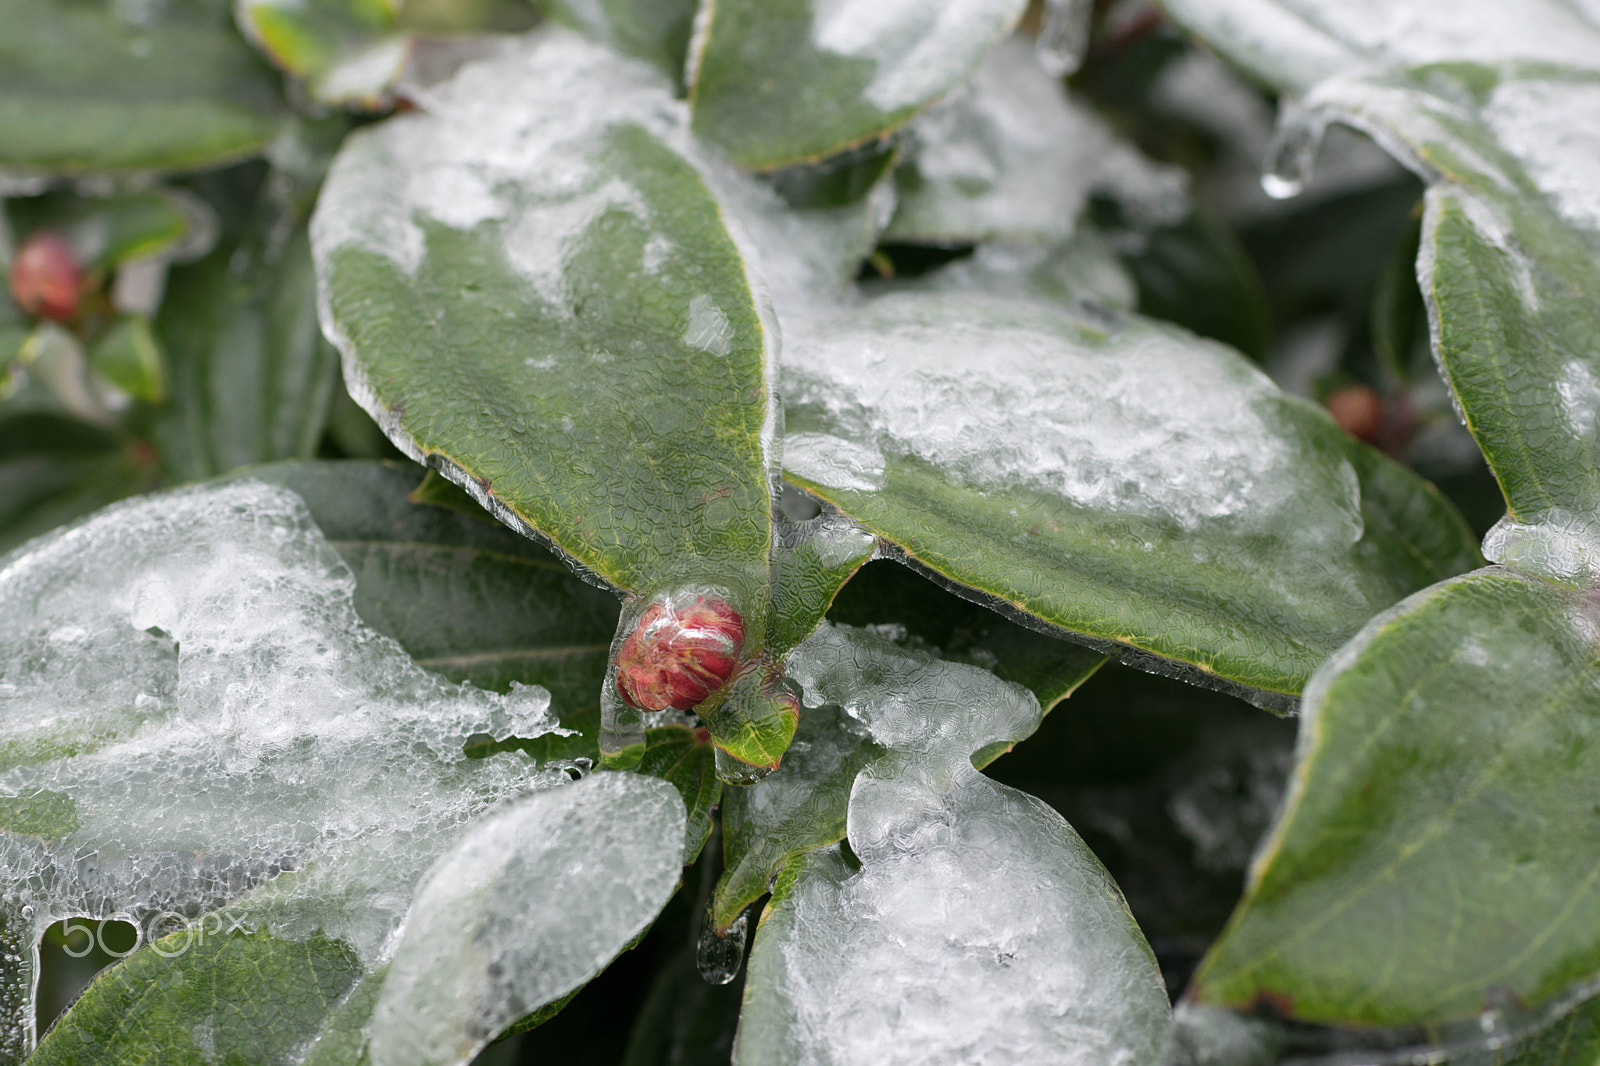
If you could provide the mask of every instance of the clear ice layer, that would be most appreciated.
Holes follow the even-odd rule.
[[[621,945],[643,932],[676,888],[681,872],[681,828],[685,809],[678,791],[666,781],[636,774],[598,773],[566,786],[514,800],[474,823],[421,884],[399,949],[385,977],[371,1025],[372,1066],[422,1066],[466,1062],[518,1018],[582,985],[616,956]]]
[[[1346,549],[1364,533],[1357,476],[1346,460],[1280,428],[1282,396],[1268,378],[1231,351],[1150,322],[1129,319],[1108,328],[1021,303],[906,293],[881,298],[785,347],[782,390],[791,425],[807,434],[785,447],[785,469],[825,486],[868,489],[880,486],[888,461],[898,457],[933,464],[943,475],[980,489],[1037,488],[1079,507],[1168,519],[1187,531],[1219,523],[1238,533],[1267,528],[1284,531],[1309,549]]]
[[[1153,163],[1124,141],[1092,109],[1069,98],[1059,80],[1043,69],[1029,40],[1018,35],[994,48],[971,82],[932,107],[909,126],[908,159],[900,175],[900,204],[885,236],[892,240],[956,243],[996,239],[1060,241],[1070,236],[1091,193],[1099,192],[1118,200],[1128,218],[1146,226],[1178,220],[1188,210],[1186,175],[1178,168]]]
[[[0,909],[10,931],[34,943],[47,925],[70,916],[128,920],[143,929],[163,911],[191,918],[220,907],[248,927],[295,940],[319,932],[348,943],[369,970],[385,965],[402,941],[401,927],[423,929],[443,919],[411,906],[418,881],[481,815],[502,802],[565,787],[566,774],[540,768],[521,752],[469,760],[461,749],[471,734],[533,738],[557,729],[544,689],[519,686],[502,695],[444,681],[413,663],[396,642],[366,627],[353,608],[354,576],[326,542],[297,495],[247,479],[126,501],[20,548],[0,564],[0,792],[6,814],[0,841]],[[605,849],[607,838],[581,818],[563,830],[593,840],[590,893],[658,893],[659,863],[633,873]],[[4,966],[5,1051],[20,1056],[32,1039],[31,975],[27,956]],[[675,854],[682,831],[682,804],[668,811],[654,796],[626,817],[639,822],[629,833],[660,834]],[[436,865],[432,880],[470,882],[477,866]],[[632,911],[610,929],[612,954],[628,941]],[[607,790],[586,782],[573,797]]]
[[[835,845],[810,854],[788,882],[783,874],[753,948],[734,1062],[745,1065],[866,1066],[929,1063],[1143,1066],[1159,1062],[1170,1035],[1170,1009],[1156,964],[1111,878],[1064,820],[1040,800],[989,780],[972,767],[971,754],[994,741],[1021,739],[1034,729],[1042,712],[1032,694],[975,667],[946,663],[895,646],[867,632],[825,625],[791,656],[790,670],[812,705],[837,703],[887,749],[856,775],[846,821],[851,858]]]

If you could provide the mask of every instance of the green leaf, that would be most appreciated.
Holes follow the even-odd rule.
[[[622,53],[652,62],[676,83],[681,80],[697,4],[694,0],[539,0],[551,21],[579,30]]]
[[[1600,218],[1591,191],[1600,174],[1591,145],[1572,140],[1600,104],[1600,73],[1529,64],[1486,67],[1461,64],[1392,71],[1340,79],[1321,85],[1306,101],[1308,125],[1289,130],[1285,155],[1309,159],[1320,124],[1337,119],[1368,130],[1429,182],[1417,270],[1434,328],[1435,352],[1467,423],[1507,497],[1508,516],[1484,541],[1490,558],[1562,579],[1592,580],[1600,571],[1600,528],[1593,516],[1600,503],[1600,424],[1593,413],[1600,402],[1600,314],[1593,295],[1600,290]]]
[[[7,30],[0,42],[0,167],[55,173],[185,169],[212,166],[258,153],[278,133],[287,115],[275,76],[235,33],[225,0],[193,0],[134,10],[106,0],[67,4],[51,0],[0,0],[0,22]]]
[[[167,387],[165,361],[162,351],[152,332],[148,319],[140,315],[127,315],[119,318],[94,342],[88,353],[90,367],[103,378],[135,399],[154,405],[164,402]]]
[[[363,965],[346,944],[318,935],[291,942],[262,933],[230,931],[226,913],[209,915],[146,946],[100,974],[48,1032],[29,1062],[42,1066],[156,1062],[197,1066],[218,1061],[264,1063],[285,1059],[322,1030],[328,1015],[361,979]]]
[[[1346,436],[1321,413],[1281,393],[1237,353],[1170,327],[1129,316],[1084,317],[1022,302],[906,293],[877,300],[791,339],[785,353],[786,475],[898,548],[906,562],[1014,614],[1065,630],[1100,650],[1116,652],[1203,683],[1238,689],[1265,706],[1289,706],[1314,668],[1371,615],[1413,591],[1477,564],[1471,532],[1435,489]],[[990,372],[974,380],[974,359]]]
[[[898,204],[884,239],[912,243],[963,244],[993,239],[1059,243],[1070,237],[1091,194],[1102,191],[1155,200],[1170,196],[1182,184],[1116,137],[1109,125],[1087,106],[1068,98],[1060,82],[1039,65],[1032,40],[1018,35],[1000,43],[985,60],[972,82],[928,109],[909,126],[907,161],[896,173]]]
[[[156,424],[156,438],[164,462],[177,481],[202,478],[256,463],[314,454],[336,382],[337,366],[334,350],[321,338],[316,317],[316,285],[306,232],[302,227],[276,250],[247,256],[251,264],[246,272],[238,268],[239,247],[227,244],[201,261],[173,269],[155,326],[171,370],[170,403]]]
[[[214,225],[209,208],[193,196],[175,189],[159,188],[102,197],[86,197],[61,188],[40,196],[7,200],[4,206],[14,232],[20,237],[41,229],[54,231],[66,240],[84,271],[105,272],[127,260],[174,251],[183,246],[200,245],[191,254],[204,252]]]
[[[1310,5],[1297,0],[1165,0],[1163,7],[1172,18],[1235,63],[1274,87],[1299,96],[1326,78],[1368,66],[1426,63],[1452,59],[1490,62],[1509,59],[1537,59],[1594,66],[1600,55],[1600,26],[1592,10],[1560,0],[1522,0],[1514,5],[1495,0],[1464,0],[1444,5],[1424,0],[1395,0],[1380,6],[1368,3]]]
[[[934,17],[918,6],[887,8],[867,0],[822,5],[815,0],[715,0],[703,9],[687,66],[696,131],[723,147],[739,165],[763,170],[819,159],[897,130],[920,109],[969,78],[986,52],[1010,32],[1026,7],[1020,0],[984,0],[947,7]]]
[[[403,451],[445,473],[515,528],[544,538],[617,588],[647,593],[695,579],[726,588],[752,625],[763,620],[771,521],[769,448],[775,412],[766,364],[772,339],[718,202],[683,136],[681,111],[653,73],[564,32],[532,37],[524,50],[472,65],[434,92],[428,113],[407,114],[351,135],[331,172],[313,224],[328,330],[344,353],[347,384]]]
[[[240,28],[277,67],[306,80],[314,97],[322,103],[379,108],[385,104],[388,90],[403,70],[410,55],[410,39],[396,31],[396,0],[240,0],[235,9]]]
[[[846,818],[850,857],[838,846],[808,852],[782,872],[761,922],[751,954],[735,1057],[744,1062],[873,1061],[966,1061],[985,1053],[1020,1062],[1077,1054],[1138,1062],[1160,1062],[1171,1030],[1170,1012],[1157,967],[1114,884],[1069,826],[1043,803],[985,778],[971,766],[974,751],[1031,733],[1041,714],[1031,695],[978,669],[940,662],[895,648],[864,633],[822,628],[793,655],[790,665],[815,704],[838,704],[881,749],[853,779]]]
[[[661,778],[677,788],[687,810],[683,859],[685,866],[694,863],[712,832],[712,812],[722,795],[722,782],[716,777],[713,748],[706,731],[679,725],[668,725],[650,729],[647,734],[647,749],[638,768],[639,773]]]
[[[408,500],[417,472],[410,464],[350,461],[285,463],[251,469],[250,476],[286,486],[302,498],[330,544],[356,576],[355,606],[364,623],[399,642],[417,663],[456,681],[468,681],[482,688],[505,692],[513,682],[547,687],[564,723],[585,711],[595,711],[619,610],[615,597],[578,579],[555,555],[496,523]]]
[[[77,420],[44,413],[30,413],[0,419],[0,551],[7,551],[28,539],[121,498],[154,487],[157,474],[153,454],[148,445],[138,441],[124,441],[99,428]]]
[[[1600,834],[1591,780],[1594,756],[1583,738],[1600,713],[1596,607],[1592,595],[1492,567],[1430,588],[1376,619],[1319,672],[1306,693],[1296,772],[1284,810],[1254,864],[1244,900],[1194,979],[1190,993],[1201,1001],[1241,1007],[1264,1002],[1294,1019],[1351,1026],[1475,1026],[1487,1002],[1511,1002],[1533,1011],[1600,972],[1600,897],[1593,891]]]

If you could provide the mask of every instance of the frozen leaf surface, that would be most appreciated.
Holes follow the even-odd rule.
[[[52,922],[71,915],[125,918],[143,927],[163,912],[192,917],[223,907],[230,919],[281,941],[333,940],[360,962],[364,988],[392,954],[418,882],[472,821],[499,802],[562,785],[566,774],[542,770],[522,752],[468,759],[462,747],[472,735],[536,738],[556,728],[544,689],[515,686],[503,695],[449,683],[415,665],[395,643],[362,624],[353,604],[354,577],[321,535],[298,496],[248,479],[123,503],[9,556],[0,575],[1,791],[7,797],[0,868],[7,935],[17,947],[5,973],[7,1047],[19,1054],[32,1038],[28,945]],[[681,807],[657,827],[677,850],[682,837]]]
[[[848,798],[847,835],[859,869],[836,846],[813,852],[783,873],[756,937],[735,1053],[735,1062],[831,1064],[949,1061],[1128,1064],[1158,1061],[1168,1039],[1171,1016],[1155,962],[1110,878],[1068,825],[1042,802],[986,779],[972,767],[972,753],[996,741],[1020,739],[1036,727],[1041,709],[1029,693],[974,667],[944,663],[896,648],[866,633],[828,627],[813,635],[790,662],[811,703],[833,704],[855,720],[879,750],[856,776]]]
[[[1374,0],[1340,0],[1335,4],[1314,0],[1169,0],[1163,5],[1175,20],[1205,39],[1234,62],[1281,89],[1302,94],[1325,78],[1380,64],[1414,65],[1453,60],[1487,62],[1515,59],[1544,60],[1600,68],[1600,12],[1591,5],[1560,0]]]
[[[890,240],[959,244],[999,239],[1059,242],[1069,238],[1091,193],[1099,191],[1130,202],[1130,215],[1170,220],[1183,215],[1185,182],[1180,172],[1151,163],[1118,137],[1098,114],[1067,97],[1063,85],[1040,66],[1030,41],[1016,36],[994,48],[972,81],[918,117],[909,128],[908,162],[896,172],[900,203],[885,236]]]
[[[822,323],[785,349],[786,474],[894,545],[916,566],[992,597],[996,605],[1086,637],[1101,647],[1160,657],[1202,680],[1242,688],[1269,706],[1290,703],[1314,667],[1374,613],[1416,589],[1472,566],[1478,557],[1465,524],[1430,486],[1348,438],[1321,414],[1282,394],[1238,353],[1170,327],[1128,316],[1088,318],[1018,301],[910,293],[888,296]]]
[[[194,168],[227,162],[259,151],[281,130],[287,114],[275,76],[235,32],[227,0],[195,0],[179,4],[126,4],[104,0],[69,5],[50,0],[4,0],[0,9],[0,167],[66,173]]]
[[[696,579],[728,587],[742,614],[759,619],[767,574],[775,411],[767,362],[773,339],[720,206],[686,137],[687,114],[658,72],[562,30],[528,37],[521,47],[471,64],[418,100],[424,109],[352,134],[330,173],[313,225],[326,329],[344,354],[347,382],[402,450],[443,470],[507,523],[548,540],[614,587],[647,592]]]
[[[688,65],[695,130],[723,147],[736,162],[757,170],[816,160],[881,136],[903,125],[915,112],[971,76],[988,50],[1008,34],[1027,6],[1018,0],[961,0],[935,5],[909,0],[719,0],[701,5]]]
[[[680,828],[685,810],[676,788],[664,781],[636,774],[600,773],[565,787],[537,793],[504,805],[470,827],[421,884],[401,944],[387,973],[372,1017],[371,1058],[374,1066],[452,1066],[465,1063],[519,1017],[580,987],[646,928],[676,888],[681,868]]]
[[[1441,583],[1374,620],[1316,675],[1306,692],[1295,774],[1278,823],[1255,861],[1243,902],[1193,980],[1192,992],[1202,1001],[1237,1006],[1269,1001],[1292,1018],[1360,1027],[1421,1024],[1447,1037],[1510,1031],[1600,972],[1600,899],[1594,891],[1600,842],[1593,747],[1586,741],[1600,714],[1595,596],[1495,567]]]
[[[1600,112],[1600,73],[1534,63],[1491,67],[1454,64],[1336,78],[1313,91],[1298,121],[1280,135],[1286,162],[1309,161],[1323,124],[1342,120],[1365,130],[1429,182],[1417,274],[1430,312],[1435,352],[1465,421],[1483,450],[1507,498],[1508,514],[1484,542],[1490,558],[1559,579],[1593,581],[1600,572],[1600,402],[1600,306],[1600,137],[1593,117]]]

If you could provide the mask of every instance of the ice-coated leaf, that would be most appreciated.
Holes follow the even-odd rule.
[[[773,876],[788,863],[807,852],[837,842],[845,837],[845,820],[850,788],[858,771],[882,751],[862,726],[838,707],[818,706],[802,711],[799,726],[781,767],[752,786],[729,789],[722,805],[724,869],[715,890],[712,918],[717,929],[726,930],[746,909],[768,891]]]
[[[1156,964],[1113,882],[1066,822],[1040,801],[987,779],[972,767],[972,754],[998,740],[1018,740],[1036,727],[1041,709],[1029,693],[974,667],[945,663],[899,649],[863,632],[822,627],[796,652],[790,666],[813,705],[837,704],[879,748],[850,788],[847,821],[852,863],[836,846],[812,852],[781,875],[752,951],[734,1059],[741,1064],[885,1064],[930,1062],[1137,1063],[1158,1062],[1170,1033],[1170,1011]]]
[[[165,912],[192,916],[218,910],[252,931],[299,943],[317,935],[342,942],[369,975],[386,963],[420,877],[471,821],[503,800],[564,785],[567,776],[515,752],[470,759],[462,749],[471,736],[536,738],[556,728],[544,689],[514,686],[505,696],[447,682],[416,665],[398,645],[361,622],[354,601],[355,578],[313,523],[303,502],[281,487],[247,479],[126,501],[6,557],[0,575],[0,789],[34,813],[16,806],[0,843],[0,911],[30,939],[64,916],[121,917],[145,928]],[[3,969],[4,1045],[11,1055],[26,1050],[32,1027],[30,953],[9,952]],[[671,833],[674,854],[681,838],[680,822]]]
[[[649,61],[678,82],[682,74],[697,6],[696,0],[541,0],[541,5],[552,20],[582,31],[622,53]]]
[[[1412,65],[1454,60],[1489,62],[1511,59],[1533,59],[1600,67],[1600,9],[1562,0],[1337,0],[1165,0],[1163,7],[1178,22],[1239,65],[1275,87],[1302,94],[1323,79],[1368,66],[1391,64]]]
[[[1433,1033],[1490,1032],[1558,1000],[1573,986],[1600,975],[1600,896],[1594,892],[1600,843],[1594,749],[1587,739],[1600,719],[1600,613],[1593,595],[1493,567],[1436,585],[1375,619],[1315,676],[1305,695],[1295,774],[1277,824],[1254,862],[1244,900],[1194,978],[1191,994],[1204,1002],[1242,1007],[1264,1003],[1290,1018],[1360,1027],[1426,1025]]]
[[[998,239],[1060,242],[1071,236],[1090,194],[1099,191],[1137,203],[1140,214],[1158,217],[1182,217],[1185,185],[1181,172],[1152,163],[1113,133],[1108,124],[1088,107],[1068,98],[1060,82],[1039,66],[1032,43],[1019,35],[1001,43],[984,62],[971,82],[927,110],[908,126],[908,161],[895,173],[900,203],[884,237],[895,241],[958,244]]]
[[[374,1009],[370,1033],[372,1066],[462,1066],[520,1016],[577,989],[606,965],[650,924],[677,886],[681,868],[684,807],[678,792],[665,781],[637,774],[598,773],[566,786],[513,800],[472,825],[423,880]]]
[[[476,517],[408,500],[418,478],[411,464],[353,461],[280,463],[253,469],[250,476],[285,486],[302,498],[332,547],[356,576],[355,607],[365,624],[396,640],[417,663],[454,681],[468,681],[481,688],[506,691],[513,682],[547,688],[563,721],[598,710],[598,693],[618,615],[617,598],[578,579],[555,555],[495,522],[473,503]]]
[[[785,474],[893,545],[915,566],[1108,650],[1162,660],[1196,680],[1242,689],[1267,706],[1288,706],[1317,665],[1374,613],[1417,589],[1469,568],[1479,560],[1469,529],[1434,488],[1341,433],[1323,414],[1282,393],[1236,352],[1169,326],[1127,315],[1085,317],[1040,305],[980,297],[907,293],[881,298],[789,339],[784,354]]]
[[[323,103],[377,108],[385,102],[387,92],[403,70],[410,55],[410,40],[397,30],[396,11],[400,0],[236,0],[235,11],[239,27],[277,67],[306,80],[314,98]]]
[[[638,767],[640,773],[661,778],[677,788],[686,808],[682,864],[694,863],[709,838],[713,827],[712,811],[716,808],[723,792],[722,783],[716,776],[713,747],[706,731],[676,724],[656,727],[647,731],[646,751]]]
[[[1021,625],[989,609],[942,588],[906,567],[882,559],[863,569],[839,595],[827,615],[832,622],[872,628],[879,635],[906,647],[933,652],[943,660],[981,666],[1002,679],[1029,688],[1047,714],[1105,663],[1106,656],[1075,643]],[[980,770],[990,759],[976,760]]]
[[[649,592],[695,579],[726,587],[743,613],[759,621],[767,576],[775,408],[767,362],[772,339],[740,253],[685,134],[686,114],[659,73],[562,30],[531,36],[521,48],[465,66],[452,80],[426,93],[424,108],[351,135],[328,178],[313,224],[325,329],[344,353],[347,384],[403,451],[445,472],[512,526],[547,539],[614,587]]]
[[[316,318],[315,281],[306,232],[302,227],[272,254],[250,259],[252,270],[241,275],[235,263],[247,253],[227,244],[206,258],[172,271],[155,325],[170,368],[171,401],[157,425],[156,441],[168,470],[179,480],[197,479],[272,460],[310,457],[317,447],[337,378],[337,355],[320,334]]]
[[[1088,299],[1110,307],[1133,309],[1139,295],[1132,278],[1105,236],[1082,224],[1071,239],[1060,245],[1001,242],[986,242],[976,247],[971,254],[931,272],[914,277],[870,281],[862,287],[870,293],[902,291],[945,292],[1025,298],[1041,302],[1069,305]]]
[[[8,200],[4,206],[13,231],[21,238],[36,230],[50,230],[62,236],[85,271],[103,273],[125,261],[136,258],[181,252],[190,257],[205,253],[214,239],[215,221],[209,208],[191,194],[168,188],[155,188],[103,197],[86,197],[61,188],[40,196]]]
[[[1594,580],[1600,569],[1600,362],[1600,304],[1600,150],[1600,74],[1544,65],[1471,66],[1455,64],[1337,78],[1311,92],[1299,120],[1284,133],[1285,154],[1309,160],[1322,124],[1337,119],[1365,129],[1429,182],[1417,271],[1430,316],[1435,353],[1466,421],[1505,493],[1509,513],[1484,542],[1489,558],[1561,579]]]
[[[687,67],[696,131],[722,146],[742,166],[763,170],[819,159],[896,130],[922,108],[970,77],[988,50],[1008,34],[1027,6],[1019,0],[751,0],[705,0],[698,14]]]
[[[230,161],[258,152],[280,131],[287,116],[276,77],[234,30],[227,0],[188,0],[178,3],[132,5],[105,0],[66,4],[53,0],[0,0],[0,157],[0,167],[32,172],[76,173],[109,171],[189,169]]]
[[[238,1064],[295,1061],[297,1048],[324,1028],[330,1008],[341,1000],[362,977],[362,963],[344,943],[319,936],[293,941],[229,930],[227,920],[219,914],[170,934],[100,974],[45,1036],[29,1062],[38,1066],[84,1066],[138,1062],[208,1062],[227,1054],[227,1061]]]

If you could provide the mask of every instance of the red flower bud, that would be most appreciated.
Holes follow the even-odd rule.
[[[67,243],[56,234],[48,231],[37,231],[28,237],[19,248],[12,264],[10,286],[13,297],[26,313],[59,321],[67,321],[77,316],[83,283],[82,273]]]
[[[741,615],[722,599],[700,593],[681,597],[659,599],[652,603],[619,649],[616,660],[616,682],[618,694],[629,705],[642,711],[690,710],[727,681],[736,666],[744,640],[744,623]]]
[[[1376,440],[1383,428],[1384,414],[1382,397],[1373,389],[1364,385],[1354,385],[1337,389],[1325,399],[1325,406],[1336,422],[1350,435],[1369,443]]]

